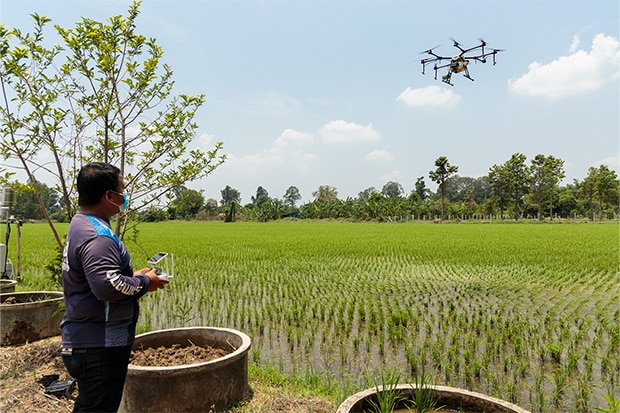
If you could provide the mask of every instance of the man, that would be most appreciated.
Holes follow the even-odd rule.
[[[168,283],[167,279],[158,277],[155,269],[144,268],[134,273],[129,255],[124,245],[110,227],[110,218],[125,209],[128,203],[120,170],[111,164],[97,162],[85,165],[79,172],[77,182],[79,211],[71,220],[63,253],[62,277],[66,312],[61,323],[62,333],[62,359],[69,373],[77,379],[78,393],[73,412],[116,412],[120,404],[139,312],[138,299],[149,291],[155,291]]]

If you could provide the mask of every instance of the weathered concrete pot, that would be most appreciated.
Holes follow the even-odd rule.
[[[425,389],[432,391],[433,397],[437,402],[436,406],[460,412],[467,413],[530,413],[528,411],[508,402],[482,394],[462,389],[444,386],[425,386]],[[383,391],[383,385],[376,388],[368,389],[353,395],[346,399],[339,407],[336,413],[358,413],[372,411],[372,407],[370,400],[377,402],[377,392]],[[417,390],[416,386],[412,384],[402,384],[395,386],[390,386],[389,392],[391,390],[397,391],[404,399],[411,399]]]
[[[0,294],[6,293],[10,293],[15,292],[15,289],[17,282],[16,280],[6,279],[0,279]]]
[[[60,324],[64,311],[59,311],[63,298],[63,293],[55,291],[32,291],[34,292],[4,293],[0,294],[0,344],[5,345],[19,344],[61,334]],[[12,302],[7,305],[6,300]]]
[[[248,354],[251,342],[246,334],[232,329],[209,327],[190,327],[155,331],[136,336],[133,349],[146,348],[170,347],[175,344],[187,346],[190,342],[198,346],[216,348],[235,351],[220,358],[205,362],[176,366],[164,366],[166,367],[129,365],[123,395],[119,412],[198,412],[221,411],[249,397],[248,370]]]

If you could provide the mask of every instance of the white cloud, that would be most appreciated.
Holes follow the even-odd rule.
[[[255,115],[274,117],[284,117],[301,109],[303,105],[300,101],[290,96],[274,92],[265,92],[242,100],[240,104],[239,110],[243,112]]]
[[[394,157],[390,152],[383,150],[374,150],[370,152],[365,156],[366,161],[367,160],[372,161],[390,161],[394,159]]]
[[[573,36],[573,40],[569,48],[569,53],[573,53],[577,51],[579,46],[580,42],[579,36],[575,35]]]
[[[397,101],[403,102],[405,105],[413,107],[424,107],[435,106],[450,107],[456,105],[460,100],[460,96],[455,93],[451,90],[434,85],[432,85],[425,88],[415,89],[408,88],[397,97]]]
[[[198,145],[201,150],[212,150],[215,143],[215,138],[214,136],[207,133],[204,133],[199,136],[197,140]]]
[[[539,96],[553,99],[585,93],[598,89],[604,85],[618,78],[620,74],[620,43],[615,37],[599,34],[594,37],[590,51],[578,50],[567,56],[563,56],[547,64],[534,62],[529,65],[528,72],[519,78],[509,80],[509,87],[513,93],[528,96]],[[571,48],[577,46],[578,40],[573,39]]]
[[[615,155],[613,156],[609,156],[600,160],[596,161],[592,166],[597,168],[601,166],[601,165],[605,165],[609,167],[611,169],[618,170],[618,169],[620,165],[620,155]]]
[[[387,182],[390,181],[397,182],[401,179],[403,175],[402,174],[399,170],[394,170],[381,176],[381,179]]]
[[[319,134],[325,142],[334,143],[346,142],[347,143],[374,141],[380,140],[380,135],[377,131],[373,129],[372,124],[365,126],[354,123],[346,122],[342,120],[335,120],[326,124],[319,129]]]
[[[312,143],[313,139],[312,135],[291,129],[286,129],[275,139],[270,147],[258,152],[240,157],[238,157],[233,154],[228,154],[228,158],[224,166],[249,174],[253,174],[264,169],[276,169],[282,167],[300,169],[305,169],[309,163],[317,159],[315,154],[304,149],[304,145]]]
[[[300,132],[293,129],[285,129],[282,133],[275,141],[275,146],[286,146],[290,144],[295,145],[299,144],[312,143],[313,137],[311,134]]]

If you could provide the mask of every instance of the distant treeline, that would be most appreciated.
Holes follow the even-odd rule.
[[[136,220],[149,222],[176,219],[238,219],[264,221],[288,218],[311,219],[344,219],[356,221],[366,221],[470,219],[548,219],[563,218],[597,220],[617,219],[620,207],[620,182],[615,171],[604,165],[590,168],[585,178],[566,185],[558,184],[564,176],[561,159],[539,155],[527,167],[524,155],[516,154],[503,165],[494,165],[487,176],[475,178],[458,176],[458,167],[450,165],[445,157],[438,158],[434,165],[438,168],[429,172],[429,177],[439,185],[436,194],[427,187],[423,176],[416,179],[414,189],[407,194],[400,183],[389,181],[380,190],[370,187],[360,192],[356,198],[339,199],[337,188],[325,185],[312,192],[313,200],[301,205],[296,204],[302,197],[296,186],[290,186],[281,198],[271,197],[265,187],[259,186],[249,202],[242,205],[240,192],[230,186],[221,190],[221,200],[205,199],[200,191],[179,187],[174,193],[169,204],[132,212]],[[16,201],[11,213],[18,219],[43,219],[43,215],[34,191],[24,188],[16,188]],[[50,214],[57,221],[64,221],[63,202],[58,192],[40,183],[39,191]]]

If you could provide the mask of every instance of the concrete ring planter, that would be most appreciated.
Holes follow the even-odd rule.
[[[15,289],[17,282],[16,280],[6,279],[0,279],[0,294],[7,293],[11,293],[15,292]]]
[[[249,397],[248,370],[248,354],[251,344],[250,339],[246,334],[232,329],[211,327],[192,327],[163,330],[138,335],[133,345],[133,349],[146,348],[170,347],[175,344],[188,345],[188,340],[195,345],[230,350],[232,345],[235,350],[225,356],[209,361],[199,363],[176,366],[145,366],[129,365],[123,395],[119,412],[198,412],[221,411]]]
[[[5,345],[11,345],[40,340],[40,339],[61,334],[60,323],[63,316],[63,311],[58,311],[63,301],[63,293],[55,291],[32,291],[34,292],[4,293],[0,294],[0,344]],[[7,299],[11,303],[6,303]]]
[[[437,402],[437,406],[442,408],[465,413],[531,413],[526,410],[508,402],[482,394],[462,389],[444,386],[426,386],[426,388],[433,392],[433,396]],[[374,400],[376,404],[377,392],[383,391],[383,387],[379,386],[376,388],[368,389],[353,395],[346,399],[339,407],[336,413],[357,413],[373,411],[369,400]],[[396,386],[390,386],[390,390],[398,391],[404,399],[410,398],[416,393],[416,386],[412,384],[400,384]]]

